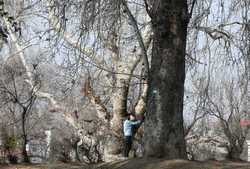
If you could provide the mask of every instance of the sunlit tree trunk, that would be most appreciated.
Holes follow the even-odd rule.
[[[110,161],[115,156],[122,153],[123,147],[123,133],[122,128],[123,121],[127,111],[127,99],[129,88],[130,78],[131,80],[130,76],[121,74],[117,74],[116,76],[116,80],[115,91],[113,95],[112,101],[113,109],[113,115],[110,124],[110,136],[107,140],[107,143],[105,147],[105,152],[104,156],[106,161]],[[124,64],[121,63],[117,64],[117,72],[128,73],[128,67]]]

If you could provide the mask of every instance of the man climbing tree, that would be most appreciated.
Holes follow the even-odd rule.
[[[137,129],[142,124],[144,117],[142,120],[138,120],[136,119],[134,114],[129,114],[128,117],[129,118],[125,120],[123,125],[124,139],[124,157],[129,157],[129,153],[131,149],[133,141],[133,137]]]

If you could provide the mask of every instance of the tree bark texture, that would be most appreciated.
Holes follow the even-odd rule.
[[[188,18],[187,3],[185,0],[157,0],[159,1],[150,2],[152,7],[150,11],[150,15],[152,19],[153,33],[153,42],[151,66],[149,84],[149,89],[147,105],[147,113],[145,125],[145,136],[144,134],[145,150],[146,156],[163,157],[170,159],[179,158],[186,159],[186,148],[184,136],[183,117],[183,100],[184,92],[185,70],[185,58],[186,42]]]

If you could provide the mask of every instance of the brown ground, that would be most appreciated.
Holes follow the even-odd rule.
[[[13,165],[0,165],[0,169],[88,169],[86,165],[82,164],[68,164],[62,163],[59,163],[55,164],[50,164],[34,165],[23,164]]]
[[[250,169],[250,163],[240,162],[231,162],[227,161],[223,162],[212,161],[202,162],[196,162],[181,160],[174,160],[154,159],[131,159],[133,160],[129,160],[120,162],[107,163],[102,165],[100,165],[99,169]]]
[[[114,162],[110,163],[106,163],[100,164],[93,166],[88,166],[84,164],[65,164],[61,163],[57,164],[32,165],[8,165],[2,166],[0,164],[0,169],[250,169],[250,163],[242,162],[232,162],[228,161],[222,162],[213,161],[201,162],[196,162],[181,160],[175,160],[153,159],[145,159],[141,158],[143,159],[134,159]]]

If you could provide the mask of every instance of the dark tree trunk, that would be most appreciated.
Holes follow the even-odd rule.
[[[237,146],[239,147],[236,146],[234,146],[230,148],[228,154],[228,158],[232,160],[238,160],[236,161],[241,160],[240,156],[243,150],[243,147]]]
[[[22,155],[23,155],[23,162],[25,163],[29,163],[30,161],[27,151],[26,152],[27,139],[24,140]]]
[[[24,137],[23,140],[24,141],[22,149],[23,161],[23,162],[27,163],[31,162],[30,161],[28,154],[26,150],[27,142],[28,144],[27,137],[26,135],[22,136]]]
[[[232,120],[231,119],[230,117],[227,122],[221,118],[220,119],[221,123],[224,133],[228,140],[229,141],[229,145],[227,146],[228,154],[228,159],[235,160],[241,160],[240,157],[241,153],[242,153],[244,148],[244,144],[246,140],[246,138],[243,131],[241,130],[235,130],[230,127],[232,125],[236,125],[228,122]],[[238,127],[240,127],[239,125]]]
[[[229,128],[227,132],[225,132],[227,137],[228,137],[229,142],[229,146],[227,147],[228,151],[228,158],[232,160],[241,160],[240,156],[243,151],[244,147],[245,139],[245,137],[243,137],[236,135],[239,133],[232,134],[229,130]]]
[[[170,159],[179,158],[186,159],[186,148],[184,136],[183,117],[183,102],[185,73],[185,58],[186,42],[188,18],[187,11],[187,2],[184,0],[160,0],[152,4],[153,8],[150,14],[152,19],[153,33],[153,46],[150,75],[149,80],[149,89],[147,107],[147,113],[145,125],[145,134],[144,139],[146,156],[165,157]]]
[[[30,162],[30,160],[27,152],[26,149],[28,142],[26,130],[26,115],[27,111],[28,110],[24,109],[22,115],[22,124],[23,140],[22,154],[23,156],[23,162],[28,163]]]
[[[75,157],[76,161],[81,162],[81,161],[78,150],[78,144],[80,141],[80,139],[78,139],[74,142],[73,146],[75,154]]]

